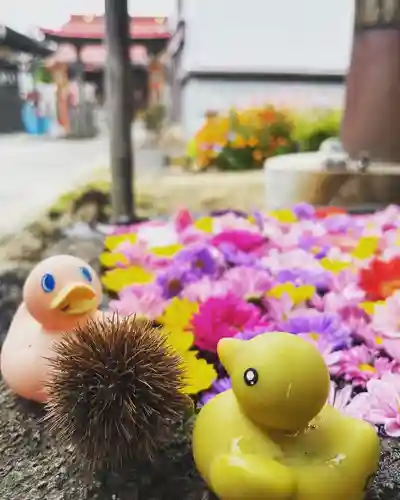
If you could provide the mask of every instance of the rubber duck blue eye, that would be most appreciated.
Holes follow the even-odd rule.
[[[46,293],[50,293],[55,290],[55,285],[56,285],[54,276],[48,273],[44,275],[43,276],[41,280],[41,286],[44,292]]]
[[[80,270],[83,277],[90,283],[91,283],[93,279],[91,273],[89,269],[85,267],[81,267]]]

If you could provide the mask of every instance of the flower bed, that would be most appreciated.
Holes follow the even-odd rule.
[[[285,331],[301,336],[319,349],[328,365],[332,379],[331,403],[347,413],[365,419],[375,425],[384,435],[400,436],[398,404],[400,393],[400,209],[393,206],[373,215],[352,216],[339,209],[317,209],[302,203],[291,210],[249,214],[230,212],[194,219],[188,212],[182,211],[172,221],[148,223],[108,237],[106,241],[107,251],[101,255],[101,262],[106,269],[102,277],[105,288],[116,296],[109,306],[123,314],[136,314],[150,318],[170,332],[171,343],[181,352],[187,363],[189,377],[188,392],[196,397],[199,404],[228,388],[230,383],[217,359],[216,348],[218,340],[224,337],[249,339],[262,332]]]
[[[288,110],[267,106],[240,110],[232,110],[226,114],[209,113],[204,123],[188,146],[187,156],[191,159],[197,170],[205,170],[212,166],[220,170],[243,170],[261,167],[267,158],[296,151],[316,151],[324,140],[338,135],[341,113],[333,110],[313,110],[307,113],[295,113]]]

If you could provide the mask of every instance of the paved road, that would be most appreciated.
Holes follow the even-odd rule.
[[[108,139],[106,135],[90,140],[78,141],[27,136],[28,135],[17,135],[15,136],[0,136],[0,237],[18,230],[41,213],[58,198],[61,194],[90,179],[96,169],[107,166],[109,155]],[[161,165],[156,151],[137,151],[136,160],[138,175],[156,175],[160,173]]]

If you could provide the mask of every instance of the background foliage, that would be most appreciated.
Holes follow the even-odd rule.
[[[300,113],[285,109],[279,109],[269,105],[264,107],[240,110],[232,109],[226,114],[208,113],[204,123],[189,143],[187,149],[187,155],[198,170],[205,170],[211,167],[215,167],[220,170],[243,170],[260,168],[266,159],[273,156],[299,151],[316,151],[326,138],[338,136],[342,112],[334,110],[314,110]]]

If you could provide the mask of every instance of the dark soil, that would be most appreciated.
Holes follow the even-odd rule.
[[[119,474],[105,473],[90,473],[72,460],[72,450],[60,447],[48,433],[41,421],[44,412],[40,406],[15,398],[0,381],[0,500],[7,500],[190,500],[215,500],[203,483],[195,469],[192,457],[189,427],[177,431],[173,441],[166,449],[162,450],[156,463],[128,467],[124,473]],[[382,456],[380,468],[367,496],[367,500],[400,500],[400,446],[398,440],[387,440],[382,443]],[[3,340],[13,314],[21,299],[21,287],[28,271],[21,269],[16,269],[0,275],[0,341]]]

